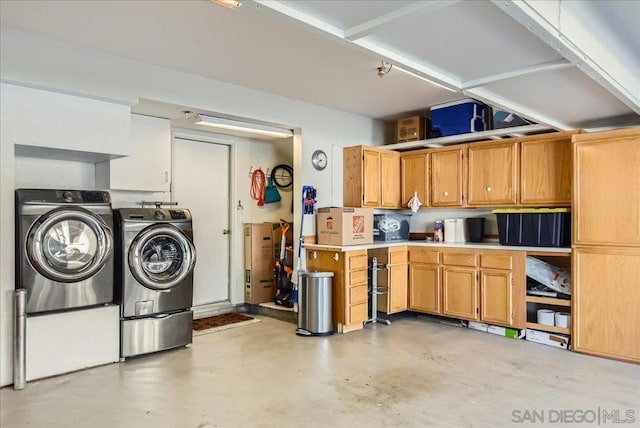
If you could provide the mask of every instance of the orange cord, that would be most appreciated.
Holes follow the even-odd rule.
[[[265,192],[266,184],[266,178],[265,174],[261,169],[257,169],[252,173],[250,194],[251,198],[258,201],[257,204],[259,207],[264,205]]]

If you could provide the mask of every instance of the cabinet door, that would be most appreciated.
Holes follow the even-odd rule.
[[[459,148],[445,151],[436,151],[431,154],[431,205],[435,207],[456,206],[462,206],[463,202],[463,148]]]
[[[513,142],[493,144],[473,144],[468,147],[468,205],[477,206],[507,205],[516,203],[518,172],[518,161],[517,142]]]
[[[349,315],[350,297],[349,293],[350,283],[346,280],[348,263],[344,253],[340,252],[315,250],[307,249],[306,254],[306,260],[307,269],[311,270],[333,272],[334,276],[332,280],[332,317],[335,331],[341,331],[342,326],[348,323]]]
[[[382,204],[380,198],[381,190],[380,176],[381,160],[380,154],[376,151],[363,150],[363,206],[368,207],[378,207]]]
[[[131,141],[133,152],[131,156],[122,158],[114,159],[96,166],[96,183],[99,187],[107,189],[170,192],[171,148],[170,120],[133,114],[131,118]]]
[[[443,268],[443,314],[455,317],[475,320],[479,320],[478,307],[478,286],[476,269],[472,268],[445,266]]]
[[[521,146],[521,163],[520,200],[521,204],[544,206],[557,205],[569,206],[571,202],[571,181],[572,177],[571,158],[571,135],[558,138],[552,138],[536,141],[522,141]]]
[[[577,248],[574,252],[572,272],[573,296],[573,347],[575,351],[640,363],[640,324],[638,312],[640,305],[640,249],[592,248]]]
[[[388,313],[394,313],[406,311],[408,307],[408,288],[407,284],[408,280],[407,273],[407,264],[391,265],[388,274],[390,287],[388,297]]]
[[[619,245],[640,247],[640,131],[629,130],[625,133],[619,132],[606,133],[614,137],[598,140],[596,133],[588,137],[578,136],[574,137],[577,142],[574,148],[574,196],[573,207],[574,245]],[[579,142],[587,137],[595,140]]]
[[[426,153],[408,155],[404,154],[401,157],[401,203],[402,207],[406,207],[410,199],[417,193],[418,198],[425,207],[429,205],[429,171],[428,164],[429,154]]]
[[[511,271],[487,270],[481,270],[480,287],[481,302],[480,309],[480,319],[485,322],[492,324],[509,325],[513,325],[514,314],[513,312],[512,283],[513,280]]]
[[[380,157],[378,173],[378,185],[380,189],[379,206],[385,208],[398,208],[400,204],[400,155],[396,152],[383,152],[379,154]]]
[[[440,269],[438,265],[420,264],[411,264],[409,267],[409,309],[421,312],[425,312],[437,314],[441,314],[441,284]]]

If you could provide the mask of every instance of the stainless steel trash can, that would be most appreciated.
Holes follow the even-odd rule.
[[[327,272],[307,271],[298,273],[298,318],[296,334],[308,336],[323,336],[333,334],[332,305],[332,284],[333,272]]]

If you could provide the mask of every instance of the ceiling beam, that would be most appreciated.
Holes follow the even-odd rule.
[[[629,46],[623,46],[630,55],[622,55],[611,50],[608,41],[616,40],[615,36],[607,26],[602,24],[602,19],[589,2],[539,2],[528,0],[492,0],[493,4],[531,31],[543,41],[607,90],[635,112],[640,114],[640,78],[637,73],[637,63],[633,61],[637,54],[637,40],[628,40]],[[580,17],[575,11],[580,9]]]
[[[410,4],[383,15],[378,16],[370,20],[344,30],[344,35],[345,39],[352,41],[365,37],[402,18],[409,16],[420,16],[431,13],[459,2],[461,0],[438,0],[426,1],[422,0]]]
[[[343,29],[331,25],[323,21],[286,4],[284,2],[267,0],[250,0],[251,3],[255,4],[257,9],[274,12],[279,16],[284,17],[294,24],[304,24],[308,29],[311,28],[340,39],[344,39],[344,33]]]
[[[559,59],[561,60],[552,61],[502,73],[467,81],[462,82],[462,89],[471,89],[477,87],[484,86],[499,81],[517,77],[545,72],[567,68],[574,67],[575,65],[565,59]]]

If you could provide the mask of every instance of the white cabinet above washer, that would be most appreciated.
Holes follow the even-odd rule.
[[[127,157],[114,159],[96,164],[96,187],[99,189],[170,192],[171,150],[170,120],[141,115],[131,114],[131,146],[133,154]]]
[[[0,86],[2,140],[15,144],[15,155],[19,156],[87,162],[96,162],[130,155],[130,105],[15,85],[3,83]]]

